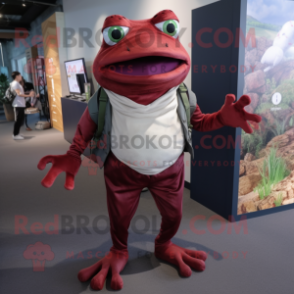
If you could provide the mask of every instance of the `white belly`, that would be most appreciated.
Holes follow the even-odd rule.
[[[178,103],[176,92],[178,87],[175,87],[152,103],[146,106],[137,103],[125,97],[116,94],[106,89],[112,108],[112,123],[111,140],[112,138],[111,150],[118,159],[141,174],[152,175],[158,174],[175,163],[183,151],[185,142],[181,124],[177,112]]]

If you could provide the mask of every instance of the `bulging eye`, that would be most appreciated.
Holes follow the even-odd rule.
[[[120,41],[128,34],[129,30],[129,28],[124,26],[114,26],[104,29],[103,34],[104,41],[109,45],[111,46],[115,45]]]
[[[156,27],[163,32],[171,36],[176,39],[178,37],[180,30],[180,25],[178,21],[174,20],[169,20],[155,24]]]

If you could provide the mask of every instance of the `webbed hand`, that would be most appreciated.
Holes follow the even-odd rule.
[[[234,94],[227,94],[226,97],[225,103],[222,107],[219,113],[219,117],[221,122],[226,126],[236,127],[240,127],[247,133],[253,133],[252,128],[249,126],[248,121],[252,121],[258,123],[263,119],[258,115],[249,113],[243,108],[250,104],[252,99],[247,95],[243,95],[235,104],[234,102],[236,98]]]
[[[81,164],[81,160],[79,157],[75,157],[68,154],[63,155],[51,155],[43,157],[39,162],[38,168],[43,171],[48,163],[52,163],[52,167],[42,181],[42,185],[47,188],[51,187],[58,175],[62,172],[66,172],[66,181],[64,187],[68,190],[74,190],[74,178],[78,171]]]

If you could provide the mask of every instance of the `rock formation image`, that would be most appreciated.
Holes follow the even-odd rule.
[[[254,28],[256,36],[256,47],[251,43],[246,47],[245,58],[245,74],[244,93],[251,97],[252,103],[247,107],[247,111],[261,115],[262,119],[261,125],[252,125],[254,132],[250,134],[242,133],[241,161],[240,161],[238,207],[238,214],[248,213],[294,203],[294,85],[294,39],[294,21],[289,21],[282,25],[264,24],[248,15],[247,24],[247,30]],[[291,35],[291,41],[281,46],[279,39],[284,36],[285,30]],[[278,50],[272,50],[276,47],[282,47],[282,57]],[[278,56],[274,56],[277,52]]]

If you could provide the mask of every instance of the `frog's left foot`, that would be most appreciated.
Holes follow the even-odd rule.
[[[207,254],[203,251],[199,251],[191,250],[183,248],[171,243],[171,244],[162,248],[158,247],[155,250],[155,256],[160,259],[175,265],[179,268],[180,275],[184,277],[189,277],[192,273],[191,268],[197,271],[204,271],[205,267],[205,261],[207,258]]]

